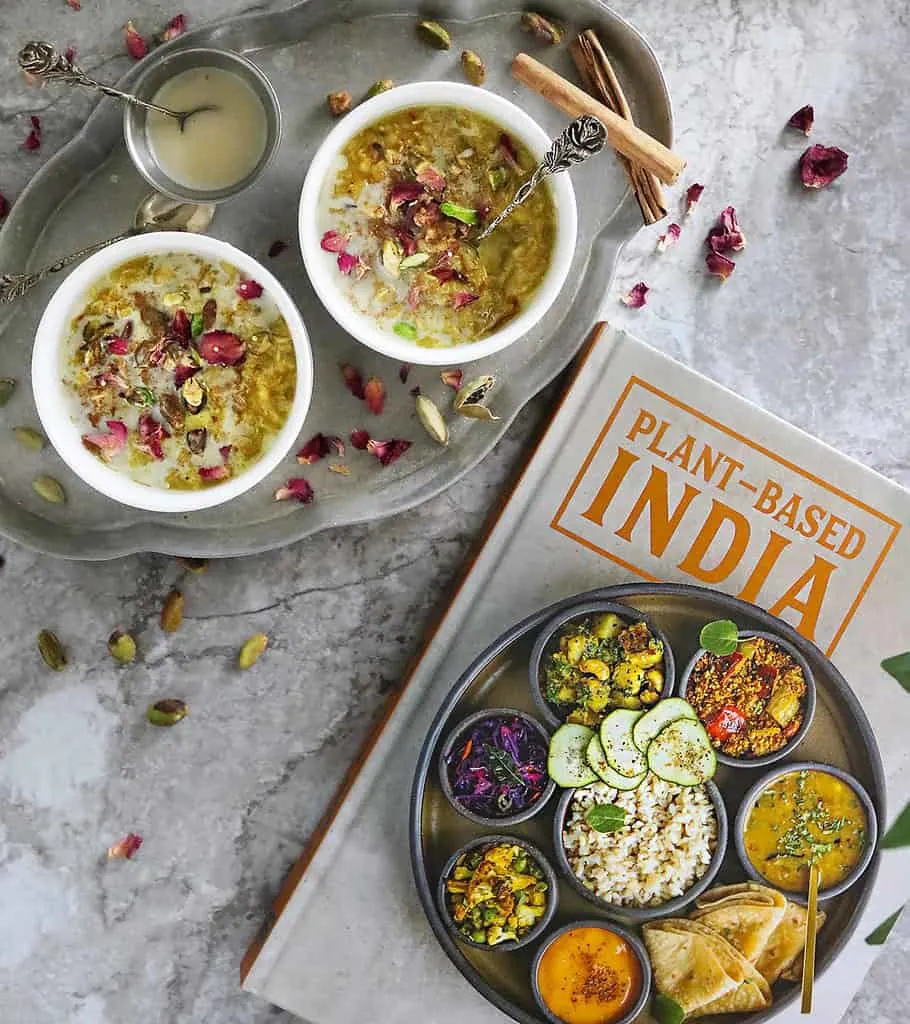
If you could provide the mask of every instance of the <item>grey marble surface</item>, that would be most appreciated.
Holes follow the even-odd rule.
[[[506,478],[520,465],[549,396],[536,399],[487,461],[440,499],[395,520],[326,534],[278,553],[212,565],[207,574],[185,576],[174,560],[149,555],[96,566],[55,561],[0,543],[0,641],[5,667],[0,676],[0,1017],[4,1024],[247,1023],[293,1019],[239,992],[238,963],[278,886],[351,759],[382,699],[397,684],[433,607],[442,599]],[[616,5],[648,34],[664,63],[677,113],[677,146],[708,191],[675,250],[656,257],[653,228],[630,244],[606,305],[608,315],[657,346],[904,484],[910,484],[905,302],[910,255],[905,191],[908,13],[901,0],[626,0]],[[13,68],[16,49],[28,37],[75,45],[86,67],[113,78],[127,68],[120,28],[130,15],[151,31],[177,12],[159,1],[85,0],[77,13],[60,0],[0,0],[0,191],[13,201],[36,168],[75,132],[93,102],[88,94],[27,90]],[[903,1021],[909,990],[903,970],[910,944],[910,921],[899,924],[845,1020],[850,1024]],[[837,186],[818,195],[803,192],[792,172],[805,140],[781,129],[792,111],[808,101],[816,104],[816,140],[850,152],[850,170]],[[727,203],[737,206],[749,243],[731,280],[722,286],[703,275],[700,245],[713,216]],[[188,699],[191,717],[175,730],[154,730],[143,722],[146,704],[168,695]],[[106,636],[117,625],[134,630],[142,652],[138,665],[117,671],[105,651]],[[36,655],[33,638],[41,627],[53,628],[67,647],[71,666],[51,674]],[[186,594],[186,620],[180,632],[166,636],[156,624],[162,598],[176,582]],[[257,630],[268,631],[272,647],[247,674],[233,667],[238,643]],[[197,0],[185,11],[193,24],[247,9],[240,0]],[[146,838],[134,861],[105,863],[105,847],[131,829]],[[640,278],[653,286],[647,308],[632,314],[616,297]],[[31,113],[42,116],[45,145],[35,154],[20,149]]]

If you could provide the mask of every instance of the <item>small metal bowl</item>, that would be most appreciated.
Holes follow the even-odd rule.
[[[563,841],[563,830],[570,804],[577,790],[567,790],[557,804],[554,818],[553,837],[557,866],[570,886],[580,895],[609,915],[634,923],[641,923],[677,914],[710,886],[722,865],[728,846],[728,818],[723,798],[717,786],[712,782],[706,782],[705,787],[715,812],[717,826],[716,847],[706,871],[686,892],[659,905],[644,907],[629,907],[612,904],[594,894],[574,873],[569,863]]]
[[[715,747],[715,752],[718,762],[730,767],[754,769],[774,764],[793,752],[808,732],[816,710],[817,692],[814,676],[805,658],[795,646],[774,633],[755,630],[743,630],[738,633],[740,638],[763,638],[779,646],[789,654],[802,670],[806,683],[805,710],[802,724],[799,729],[783,747],[769,754],[757,757],[733,757],[725,754]],[[687,699],[686,693],[690,677],[695,666],[702,657],[710,653],[700,647],[687,665],[677,685],[677,693],[680,698]]]
[[[456,811],[472,822],[487,827],[511,826],[528,820],[539,812],[549,800],[557,787],[551,778],[538,799],[528,807],[514,814],[496,817],[487,817],[480,815],[461,805],[453,793],[446,762],[451,751],[462,736],[477,724],[488,719],[501,717],[505,718],[518,717],[541,736],[545,751],[549,743],[549,734],[545,727],[533,717],[515,708],[499,707],[479,711],[465,718],[449,732],[441,748],[438,764],[438,772],[441,787],[445,796]]]
[[[558,902],[558,879],[552,866],[541,851],[527,840],[512,836],[493,834],[474,839],[455,851],[446,863],[441,873],[437,887],[437,902],[443,919],[455,939],[469,947],[490,952],[511,952],[527,945],[539,938],[551,921],[556,911]],[[523,937],[517,941],[508,941],[492,946],[469,939],[458,930],[449,910],[445,884],[457,861],[462,855],[478,848],[487,848],[501,843],[520,846],[533,858],[543,872],[549,887],[545,912],[535,926]]]
[[[819,762],[792,762],[780,765],[759,779],[744,796],[736,816],[734,828],[734,841],[739,859],[747,875],[759,883],[778,889],[792,901],[804,905],[808,902],[807,895],[792,892],[775,885],[759,872],[750,859],[745,848],[745,828],[754,803],[767,786],[784,775],[801,770],[811,770],[827,773],[846,783],[855,793],[863,807],[867,819],[866,844],[863,854],[856,866],[839,884],[819,889],[818,899],[829,899],[841,894],[851,887],[863,874],[874,857],[878,838],[878,819],[874,804],[864,787],[853,776],[839,768]]]
[[[265,149],[258,163],[248,175],[233,185],[215,190],[193,189],[173,180],[156,162],[147,138],[146,127],[149,110],[128,103],[124,110],[124,137],[129,154],[139,173],[159,192],[184,202],[207,203],[223,201],[239,194],[257,181],[274,156],[280,142],[282,127],[278,97],[268,78],[257,66],[245,57],[230,51],[202,47],[181,50],[149,58],[149,65],[136,82],[133,91],[140,99],[151,101],[164,83],[181,72],[200,67],[218,68],[235,74],[252,88],[260,100],[266,120],[267,139]]]
[[[540,964],[545,953],[554,941],[568,932],[583,928],[595,928],[610,932],[622,938],[632,949],[636,955],[641,969],[641,991],[634,1005],[625,1015],[613,1022],[613,1024],[632,1024],[642,1012],[651,995],[652,985],[652,971],[649,957],[643,942],[638,936],[612,922],[608,923],[601,920],[581,920],[566,925],[553,932],[539,948],[532,963],[530,977],[533,994],[544,1016],[553,1024],[564,1024],[561,1018],[554,1015],[544,1000],[539,988],[538,975]]]
[[[654,637],[662,642],[664,650],[662,665],[664,676],[664,682],[659,699],[663,699],[672,695],[675,679],[675,663],[672,648],[665,634],[655,626],[649,617],[633,607],[620,603],[604,601],[589,601],[564,610],[542,627],[533,646],[529,664],[529,678],[532,697],[543,719],[553,728],[559,727],[566,719],[558,715],[554,707],[546,700],[542,687],[543,662],[558,646],[558,634],[569,623],[601,614],[612,613],[617,615],[629,624],[644,621]]]

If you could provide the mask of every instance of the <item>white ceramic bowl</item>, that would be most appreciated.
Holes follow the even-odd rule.
[[[252,488],[278,466],[300,433],[311,401],[313,382],[313,359],[307,332],[296,305],[275,277],[253,258],[228,243],[208,236],[178,232],[157,232],[137,236],[111,245],[85,260],[62,282],[48,303],[37,329],[32,360],[32,386],[38,414],[50,442],[70,469],[95,490],[125,505],[154,512],[188,512],[223,504]],[[296,390],[289,417],[266,454],[241,475],[200,491],[173,491],[142,484],[111,468],[85,449],[81,441],[83,430],[72,418],[73,398],[62,382],[62,344],[68,336],[70,320],[80,311],[89,288],[120,264],[135,257],[170,252],[190,253],[209,260],[223,260],[260,283],[275,302],[291,333],[297,364]]]
[[[333,255],[320,249],[319,200],[327,175],[332,172],[340,151],[363,128],[389,114],[412,106],[460,106],[487,117],[518,138],[539,161],[553,141],[529,115],[507,100],[481,88],[464,84],[439,81],[414,83],[393,88],[357,106],[330,132],[313,158],[304,181],[299,208],[299,238],[303,259],[313,287],[330,314],[347,332],[372,349],[397,360],[422,365],[462,364],[488,356],[505,349],[535,326],[557,298],[570,269],[577,238],[577,213],[574,192],[568,172],[548,178],[557,214],[557,233],[551,264],[541,284],[521,313],[499,330],[476,342],[430,349],[405,340],[353,308],[343,290]]]

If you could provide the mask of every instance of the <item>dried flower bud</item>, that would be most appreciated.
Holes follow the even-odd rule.
[[[37,640],[38,649],[45,663],[54,671],[61,671],[67,666],[67,658],[64,650],[55,634],[47,630],[42,630],[39,634]]]
[[[132,833],[128,833],[125,837],[108,849],[107,853],[108,859],[131,859],[139,849],[144,839],[140,835]]]
[[[264,633],[257,633],[248,639],[241,647],[238,658],[238,665],[240,669],[244,670],[253,666],[266,649],[268,644],[268,636]]]
[[[331,115],[337,117],[341,116],[349,112],[352,106],[352,97],[349,91],[343,90],[334,92],[328,94],[326,98],[328,108]]]
[[[175,589],[170,592],[165,601],[160,616],[160,626],[166,632],[176,632],[182,624],[184,608],[184,597],[179,590]]]
[[[406,383],[413,365],[409,363],[402,363],[399,369],[399,378],[402,384]]]
[[[383,381],[379,378],[374,376],[370,378],[365,387],[364,391],[364,395],[367,406],[373,414],[380,415],[384,408],[386,393],[385,387]]]
[[[170,727],[175,725],[185,718],[188,713],[188,706],[183,700],[171,698],[158,701],[147,708],[147,720],[150,724],[161,727]]]
[[[147,41],[140,35],[133,22],[129,20],[124,27],[124,39],[127,51],[134,60],[139,60],[146,56],[149,50]]]
[[[432,439],[442,446],[447,446],[449,439],[449,431],[440,411],[434,402],[426,396],[419,394],[415,401],[415,408],[418,418],[428,434]]]
[[[637,282],[632,288],[621,300],[626,306],[632,309],[637,309],[643,307],[646,303],[646,297],[651,288],[644,282]]]
[[[799,162],[800,179],[806,188],[819,189],[826,187],[847,170],[848,162],[848,153],[836,147],[827,147],[820,145],[812,145],[802,155]]]
[[[380,94],[394,87],[394,81],[386,79],[376,81],[366,93],[366,98],[368,99]]]
[[[361,400],[365,398],[364,387],[361,374],[356,368],[348,364],[343,364],[341,368],[344,384],[353,396]]]
[[[360,450],[366,450],[370,439],[369,431],[363,430],[354,430],[351,434],[350,438],[353,448]]]
[[[484,83],[486,76],[486,67],[482,60],[476,52],[469,50],[464,50],[461,55],[461,65],[465,78],[473,85],[480,86]]]
[[[118,629],[111,634],[107,644],[109,653],[114,660],[122,665],[131,663],[135,660],[137,653],[137,646],[134,638],[127,632]]]
[[[553,45],[560,43],[563,36],[562,29],[554,23],[539,13],[525,12],[521,19],[521,26],[523,30],[531,34],[537,39],[542,42]]]
[[[441,371],[440,376],[442,383],[451,387],[457,392],[461,389],[463,378],[463,371],[460,369]]]
[[[787,122],[788,126],[800,131],[808,137],[811,133],[814,122],[814,109],[812,105],[806,105],[794,113]]]
[[[416,30],[419,37],[425,42],[436,49],[441,50],[448,50],[451,46],[451,38],[449,33],[440,23],[433,21],[424,20],[417,23]]]

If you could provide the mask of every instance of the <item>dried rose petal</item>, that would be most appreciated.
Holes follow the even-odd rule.
[[[658,252],[664,252],[678,242],[681,234],[681,227],[675,223],[671,223],[668,227],[666,233],[659,236],[656,247]]]
[[[478,300],[479,295],[467,292],[457,292],[452,297],[452,305],[455,310],[460,309]]]
[[[281,240],[277,240],[271,244],[267,254],[269,258],[275,258],[287,249],[287,243]]]
[[[303,478],[293,478],[288,481],[286,486],[277,490],[274,497],[276,501],[282,501],[294,499],[303,504],[308,504],[314,499],[314,493],[312,488],[308,482]]]
[[[387,203],[389,210],[393,212],[404,204],[413,202],[423,195],[425,190],[423,185],[418,181],[408,181],[404,182],[398,182],[391,187]]]
[[[76,54],[76,50],[74,46],[70,46],[65,49],[64,54],[65,59],[71,63],[75,61]]]
[[[263,292],[263,287],[257,282],[251,279],[247,279],[240,282],[236,289],[236,294],[245,300],[249,300],[259,298]]]
[[[145,39],[140,35],[131,19],[124,27],[124,38],[127,51],[134,60],[139,60],[146,56],[149,51],[149,46]]]
[[[427,164],[419,168],[415,180],[430,191],[441,192],[446,188],[446,179],[434,166]]]
[[[453,369],[440,372],[440,377],[443,383],[453,388],[456,392],[460,390],[463,380],[463,371],[460,369]]]
[[[714,253],[722,253],[730,251],[742,251],[746,245],[745,235],[740,228],[735,209],[731,206],[727,206],[722,212],[715,226],[711,228],[706,239],[706,244]]]
[[[429,272],[433,276],[442,284],[454,279],[460,279],[461,275],[457,271],[450,267],[438,267]]]
[[[694,183],[688,187],[686,194],[686,217],[692,214],[704,191],[705,186],[697,183]]]
[[[233,449],[233,445],[225,445],[219,447],[219,453],[224,462],[227,463],[229,460]]]
[[[77,12],[81,10],[81,0],[65,0],[70,8]]]
[[[336,230],[325,231],[320,243],[321,248],[325,251],[335,253],[342,253],[346,248],[349,240],[346,236],[339,234]]]
[[[28,151],[35,151],[39,149],[41,145],[41,124],[40,119],[33,114],[30,119],[31,129],[23,144],[23,148]]]
[[[517,151],[508,133],[502,132],[499,138],[499,148],[507,163],[514,169],[519,169],[518,156]]]
[[[392,439],[381,441],[370,439],[365,448],[378,459],[383,466],[388,465],[396,460],[410,448],[412,443],[408,441],[399,439]]]
[[[414,284],[409,288],[406,299],[406,304],[410,310],[415,311],[418,309],[419,305],[421,290],[418,284]]]
[[[365,396],[364,386],[360,372],[355,368],[349,364],[345,364],[341,367],[344,383],[347,388],[354,397],[363,400]]]
[[[313,437],[297,452],[296,458],[298,463],[303,464],[313,464],[329,454],[331,450],[329,441],[322,433],[318,433]]]
[[[112,371],[107,370],[95,376],[94,381],[98,387],[113,387],[124,392],[129,387],[128,382],[118,374]]]
[[[168,341],[176,342],[184,346],[188,345],[191,335],[191,322],[185,310],[181,307],[176,312],[171,322],[166,329],[166,337]]]
[[[717,276],[724,281],[732,274],[735,269],[735,263],[725,256],[720,253],[713,251],[709,251],[706,256],[705,261],[709,273]]]
[[[189,379],[195,375],[202,368],[192,365],[178,364],[175,369],[175,384],[178,389]]]
[[[107,342],[107,348],[110,353],[116,355],[126,355],[129,350],[129,339],[121,337],[114,337]]]
[[[224,465],[218,465],[213,467],[201,467],[198,472],[201,479],[205,481],[219,481],[225,479],[230,476],[230,471],[228,467]]]
[[[646,303],[646,297],[651,288],[644,282],[638,282],[621,300],[627,307],[635,309],[643,307]]]
[[[165,454],[161,442],[171,436],[160,422],[156,420],[149,414],[144,414],[139,417],[138,432],[142,446],[157,460],[164,460]]]
[[[340,437],[334,436],[327,439],[331,448],[339,457],[343,457],[345,455],[346,447],[344,442]]]
[[[174,16],[165,28],[157,35],[157,41],[163,44],[183,34],[186,29],[186,19],[185,15],[181,13]]]
[[[395,230],[396,238],[401,246],[404,257],[413,255],[417,250],[417,242],[415,237],[406,230],[400,228]]]
[[[812,105],[806,105],[795,112],[788,120],[787,125],[802,132],[808,137],[811,133],[814,122],[814,109]]]
[[[360,450],[366,450],[371,440],[369,433],[365,430],[354,430],[349,437],[354,448]]]
[[[349,276],[358,265],[359,261],[358,257],[346,252],[340,252],[337,257],[337,262],[338,268],[342,274]]]
[[[412,367],[411,363],[402,363],[399,369],[399,378],[402,384],[406,383]]]
[[[0,219],[6,217],[10,209],[10,205],[7,199],[0,193]]]
[[[200,354],[208,363],[216,365],[235,365],[243,359],[245,354],[245,344],[238,336],[232,333],[223,331],[211,331],[204,334],[198,339],[197,343]]]
[[[827,147],[820,145],[812,145],[802,155],[799,162],[800,179],[806,188],[819,189],[826,187],[847,170],[848,162],[848,154],[837,147]]]
[[[386,393],[385,385],[380,378],[374,376],[369,379],[364,389],[364,397],[367,405],[371,412],[379,416],[383,410],[385,401]]]
[[[125,447],[128,435],[127,426],[121,421],[107,419],[106,424],[111,433],[100,433],[81,436],[83,445],[99,454],[108,462]]]
[[[122,839],[108,849],[107,854],[108,859],[131,859],[139,849],[142,844],[143,840],[142,836],[130,832]]]

